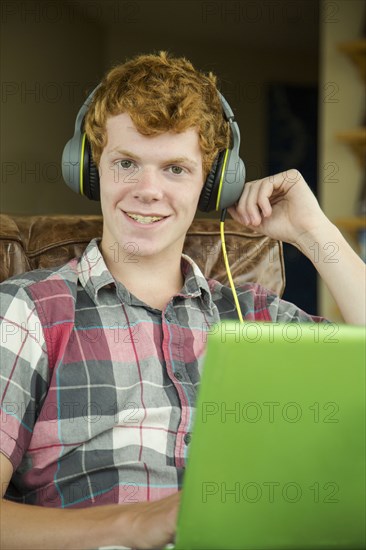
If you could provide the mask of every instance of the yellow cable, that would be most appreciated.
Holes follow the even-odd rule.
[[[233,295],[238,314],[241,323],[244,323],[239,302],[238,299],[234,284],[232,278],[230,268],[228,261],[225,242],[224,231],[224,221],[220,221],[220,229],[222,248],[224,259],[225,265]]]

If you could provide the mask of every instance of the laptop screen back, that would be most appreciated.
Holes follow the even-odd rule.
[[[365,548],[365,328],[332,324],[298,324],[240,323],[227,321],[214,327],[208,337],[208,345],[197,405],[195,422],[185,475],[176,542],[177,549],[262,549]]]

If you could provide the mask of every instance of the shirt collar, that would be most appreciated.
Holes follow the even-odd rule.
[[[95,238],[88,244],[81,257],[78,264],[78,272],[79,280],[81,284],[92,298],[97,302],[97,296],[100,289],[108,285],[115,285],[115,281],[107,267],[98,245],[102,238]]]
[[[196,297],[200,296],[205,306],[211,313],[215,308],[212,296],[207,279],[206,279],[198,266],[191,257],[185,254],[182,254],[181,263],[181,268],[184,279],[184,284],[182,290],[178,295],[186,297]]]
[[[180,294],[190,296],[197,296],[202,294],[205,296],[207,295],[211,297],[211,295],[207,281],[197,264],[196,264],[192,258],[185,254],[182,254],[181,264],[181,268],[184,279],[184,284],[182,290]]]
[[[98,245],[102,238],[94,238],[88,245],[82,255],[78,263],[78,275],[81,284],[96,303],[98,300],[98,293],[101,288],[108,286],[116,287],[116,282],[106,265]],[[177,294],[186,297],[196,297],[201,295],[206,305],[212,308],[213,304],[212,298],[208,283],[197,264],[187,254],[182,254],[181,261],[181,267],[184,280],[184,284],[182,290]],[[120,283],[124,291],[122,294],[130,303],[131,295],[126,288]]]

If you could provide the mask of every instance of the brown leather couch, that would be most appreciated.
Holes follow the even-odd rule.
[[[90,240],[102,235],[102,217],[95,215],[57,215],[13,216],[0,214],[0,282],[14,275],[38,268],[59,266],[76,256],[80,256]],[[250,281],[257,282],[281,296],[285,285],[285,279],[282,244],[244,228],[229,218],[225,223],[225,238],[229,262],[235,285]],[[206,277],[214,278],[225,284],[229,284],[222,255],[219,220],[198,219],[193,221],[186,237],[184,252],[195,260]]]

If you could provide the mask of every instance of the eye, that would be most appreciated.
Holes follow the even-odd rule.
[[[124,160],[118,161],[117,164],[119,166],[123,169],[127,170],[131,168],[133,164],[133,162],[129,160],[125,159]]]
[[[184,172],[183,168],[179,166],[175,165],[174,165],[170,167],[173,173],[173,174],[178,175],[179,175]]]

